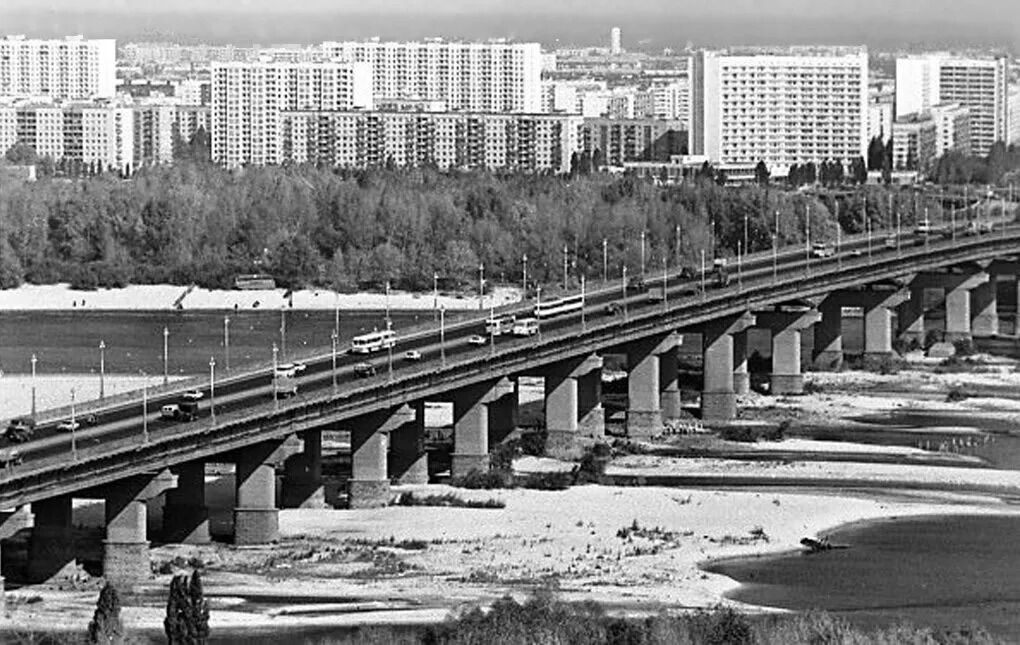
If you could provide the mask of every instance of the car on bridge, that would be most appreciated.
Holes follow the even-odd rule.
[[[367,378],[376,375],[377,371],[375,366],[370,363],[365,362],[361,362],[354,365],[354,374],[359,378]]]
[[[896,234],[890,233],[892,234],[887,235],[884,242],[885,248],[890,249],[894,249],[898,247],[898,238]]]
[[[199,415],[199,404],[195,401],[183,399],[179,402],[162,406],[160,413],[161,418],[169,420],[182,421],[191,421],[197,419]]]
[[[81,428],[81,423],[74,419],[68,419],[63,421],[56,426],[58,431],[67,432],[72,432],[76,431]]]
[[[182,396],[182,398],[195,401],[201,400],[204,396],[203,392],[199,390],[192,390],[185,392]]]
[[[11,447],[0,449],[0,468],[7,469],[22,464],[22,457],[20,452],[18,449]]]
[[[484,336],[477,334],[469,336],[468,343],[472,345],[479,346],[485,345],[488,341]]]
[[[407,350],[403,356],[403,360],[409,362],[417,362],[422,360],[422,355],[420,351],[416,350]]]
[[[13,443],[23,443],[30,440],[33,436],[36,424],[34,418],[25,416],[27,417],[19,417],[11,420],[5,432],[5,436],[7,440]]]
[[[817,242],[812,245],[811,256],[822,259],[832,257],[835,255],[835,249],[831,244],[824,242]]]

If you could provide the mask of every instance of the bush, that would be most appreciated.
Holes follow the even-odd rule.
[[[959,402],[965,400],[972,395],[960,386],[954,386],[948,391],[946,398],[946,402]]]
[[[455,477],[450,480],[450,485],[455,487],[469,489],[499,489],[512,487],[512,475],[505,472],[491,470],[485,471],[477,469],[472,469],[466,474],[459,477]]]
[[[172,579],[167,604],[167,613],[164,622],[164,628],[169,645],[201,645],[207,641],[209,634],[209,603],[204,597],[199,571],[195,571],[191,575],[179,574]]]
[[[902,338],[897,338],[892,341],[892,347],[895,352],[901,356],[909,352],[910,352],[922,349],[922,344],[915,336],[908,339],[900,337]]]
[[[520,478],[520,484],[523,488],[535,490],[555,491],[566,490],[575,482],[575,471],[555,471],[551,472],[533,473]]]
[[[757,439],[756,435],[751,428],[740,426],[742,427],[731,427],[723,428],[720,432],[720,438],[729,441],[748,443],[755,443]]]
[[[966,338],[968,339],[959,339],[953,342],[956,356],[964,357],[973,355],[977,352],[972,339]]]
[[[489,455],[490,459],[490,470],[508,474],[512,472],[513,462],[514,458],[520,453],[518,441],[514,440],[502,443],[490,449]]]
[[[545,428],[538,430],[530,431],[522,434],[520,440],[520,451],[525,455],[540,457],[546,455],[546,445],[548,437],[548,432]]]
[[[124,628],[120,615],[121,605],[118,593],[108,581],[103,587],[98,598],[97,605],[92,621],[88,624],[88,643],[96,645],[107,645],[123,643],[125,635]]]
[[[497,499],[479,500],[465,500],[451,493],[420,496],[408,491],[400,494],[391,504],[398,506],[422,506],[468,508],[485,509],[499,509],[505,507],[505,502]]]
[[[933,345],[944,341],[944,332],[941,330],[933,330],[935,329],[926,331],[922,345],[924,350],[927,351]]]
[[[792,427],[792,421],[788,419],[784,419],[774,427],[767,428],[761,432],[761,438],[767,441],[779,442],[783,440],[787,431]]]
[[[604,443],[597,443],[585,449],[578,467],[575,472],[575,484],[599,483],[603,481],[606,466],[612,457],[612,448]]]

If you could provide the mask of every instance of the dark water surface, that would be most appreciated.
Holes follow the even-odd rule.
[[[839,615],[864,628],[890,625],[904,619],[915,624],[950,629],[973,622],[1012,642],[1020,641],[1020,518],[985,516],[942,516],[894,519],[848,526],[828,534],[833,542],[849,544],[852,548],[815,554],[800,553],[719,562],[706,566],[707,570],[725,575],[743,584],[729,596],[744,603],[797,610],[822,609]]]
[[[224,317],[229,315],[229,340],[232,366],[272,360],[272,343],[280,345],[281,311],[188,311],[0,312],[0,370],[12,373],[29,373],[31,354],[37,354],[39,374],[99,372],[99,341],[104,341],[107,374],[162,373],[163,327],[168,329],[169,372],[173,374],[202,374],[207,371],[210,356],[215,356],[218,364],[224,365]],[[332,310],[299,311],[289,309],[286,313],[286,348],[289,353],[306,352],[316,347],[328,352],[335,314]],[[341,312],[340,338],[342,342],[358,334],[385,327],[385,314],[381,311]],[[432,310],[413,312],[391,312],[394,330],[400,331],[433,319]],[[476,312],[446,313],[447,322],[452,322]]]

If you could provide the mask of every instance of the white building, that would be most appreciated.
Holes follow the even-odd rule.
[[[925,112],[938,103],[954,102],[970,109],[972,152],[977,155],[986,155],[991,145],[997,141],[1006,141],[1008,137],[1008,90],[1009,66],[1005,57],[960,57],[945,53],[937,53],[897,59],[896,72],[896,116]]]
[[[730,167],[753,166],[764,160],[773,176],[784,176],[791,165],[837,159],[848,165],[854,158],[866,156],[868,141],[868,55],[865,47],[795,47],[784,49],[762,48],[700,52],[695,58],[691,78],[691,154],[706,156],[712,163]]]
[[[952,150],[967,154],[971,153],[970,109],[957,103],[940,103],[930,107],[930,113],[936,127],[936,137],[935,156],[938,157]]]
[[[1008,121],[1009,129],[1007,139],[1007,144],[1020,145],[1020,85],[1010,85],[1008,95]]]
[[[880,136],[885,144],[892,136],[892,126],[894,119],[894,106],[892,102],[886,102],[871,100],[868,107],[868,137],[869,141]]]
[[[177,106],[168,102],[151,101],[135,105],[133,119],[133,165],[135,169],[146,166],[172,163],[174,156],[174,128],[177,112]]]
[[[116,45],[113,39],[85,39],[81,36],[50,40],[27,39],[23,36],[6,36],[0,43],[0,96],[35,98],[45,97],[54,100],[77,100],[114,97],[116,81]]]
[[[672,81],[654,83],[643,92],[647,95],[642,102],[646,107],[642,112],[641,116],[667,120],[678,120],[686,122],[690,119],[690,84],[688,78],[679,78]]]
[[[436,39],[419,42],[382,42],[374,40],[357,42],[326,42],[321,45],[327,58],[363,62],[371,64],[373,95],[379,99],[410,98],[444,101],[450,109],[493,113],[502,112],[535,113],[541,110],[541,73],[543,60],[539,43],[485,42],[452,42]]]
[[[610,35],[610,54],[615,56],[623,53],[622,44],[621,31],[619,27],[612,27]]]
[[[371,87],[372,75],[370,64],[361,62],[285,62],[266,59],[254,62],[212,63],[211,140],[213,161],[228,167],[237,167],[247,164],[277,164],[282,161],[280,123],[280,113],[289,110],[346,110],[354,108],[371,109],[373,104]]]

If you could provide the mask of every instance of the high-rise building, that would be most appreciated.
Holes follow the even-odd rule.
[[[449,109],[493,113],[505,112],[536,113],[541,110],[541,84],[542,53],[539,43],[485,42],[451,42],[437,39],[418,42],[382,42],[375,40],[356,42],[328,42],[321,44],[326,58],[363,62],[371,65],[373,95],[380,99],[409,98],[444,101]]]
[[[527,172],[569,172],[572,153],[578,149],[582,119],[578,115],[481,113],[472,112],[290,111],[283,114],[283,159],[295,163],[318,163],[351,168],[378,167],[386,165],[407,166],[433,165],[444,170],[452,168],[481,168]]]
[[[6,36],[0,43],[0,96],[32,98],[46,98],[54,100],[78,100],[114,97],[116,81],[116,45],[113,39],[85,39],[81,36],[50,40],[27,39],[23,36]]]
[[[892,102],[887,102],[877,101],[873,99],[869,101],[868,112],[868,137],[869,141],[879,136],[884,144],[892,137],[892,124],[894,120],[894,107]]]
[[[1008,122],[1009,128],[1007,138],[1007,144],[1020,145],[1020,85],[1014,85],[1009,86],[1008,99]]]
[[[282,162],[280,121],[282,112],[290,110],[345,110],[372,107],[371,79],[372,75],[370,64],[361,62],[287,62],[264,59],[256,62],[213,63],[212,68],[211,135],[212,157],[215,162],[228,167],[237,167],[247,164],[277,164]]]
[[[1009,65],[1006,57],[964,57],[941,53],[896,59],[896,116],[925,112],[938,103],[957,103],[970,109],[971,146],[974,154],[985,156],[994,142],[1008,140],[1008,91]]]
[[[688,154],[688,135],[685,122],[654,119],[622,119],[598,118],[584,120],[581,146],[595,157],[596,150],[603,166],[622,167],[628,162],[660,162],[669,161],[673,156]]]
[[[615,56],[622,53],[621,31],[619,27],[612,27],[610,35],[610,54]]]
[[[938,127],[929,110],[928,112],[900,116],[893,122],[893,169],[900,171],[918,171],[923,172],[929,169],[936,156],[938,136]]]
[[[866,156],[868,140],[868,55],[865,47],[794,47],[783,49],[752,48],[700,52],[695,58],[691,78],[691,152],[724,167],[752,167],[763,160],[774,176],[784,176],[792,164],[838,160],[848,165],[854,158]]]
[[[133,126],[133,164],[134,168],[170,163],[174,160],[174,126],[176,118],[176,106],[167,102],[154,101],[134,105]]]
[[[936,145],[935,152],[936,158],[950,151],[955,151],[965,154],[970,154],[971,150],[970,115],[970,109],[957,103],[940,103],[930,107],[930,113],[936,126]]]

